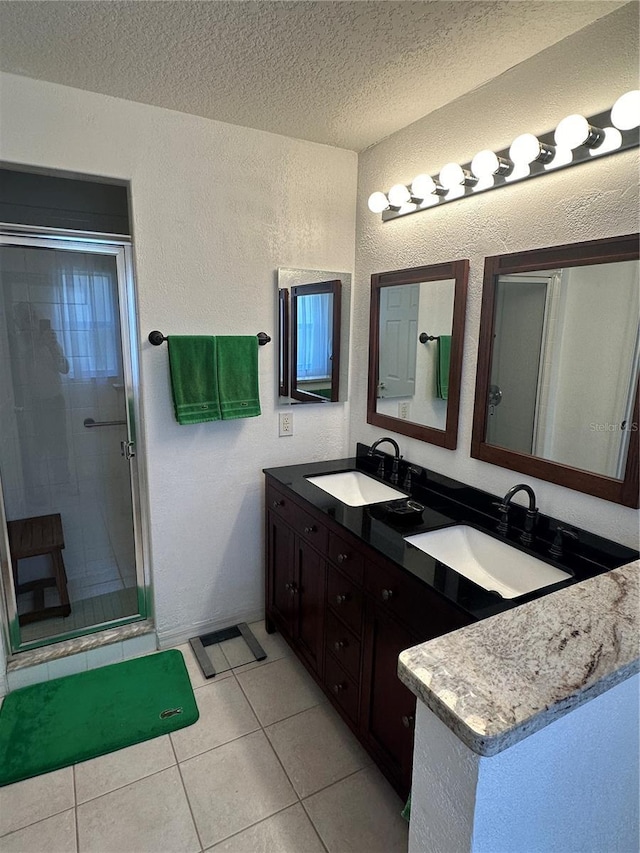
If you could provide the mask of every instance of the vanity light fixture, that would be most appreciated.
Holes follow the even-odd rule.
[[[620,96],[610,110],[590,116],[574,113],[561,120],[554,131],[543,134],[522,133],[507,148],[495,151],[487,149],[478,152],[469,163],[446,163],[435,176],[424,173],[417,175],[409,185],[396,184],[386,193],[378,191],[371,194],[368,203],[369,209],[381,215],[383,222],[431,207],[439,207],[456,199],[470,196],[582,163],[610,154],[640,146],[640,90],[632,90]]]

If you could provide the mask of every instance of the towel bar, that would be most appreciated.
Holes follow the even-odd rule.
[[[425,344],[431,341],[438,340],[440,336],[435,336],[429,335],[425,332],[422,332],[419,337],[419,341],[424,344]]]
[[[155,346],[159,346],[168,339],[159,330],[154,330],[149,333],[148,338],[149,342]],[[259,345],[263,346],[271,342],[271,338],[266,332],[259,332],[257,335]]]

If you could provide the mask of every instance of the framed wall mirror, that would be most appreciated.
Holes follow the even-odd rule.
[[[472,457],[625,505],[638,508],[638,381],[640,357],[638,234],[634,234],[486,258],[485,266],[472,444]]]
[[[348,374],[348,358],[341,359],[341,353],[348,353],[349,342],[351,274],[347,273],[293,268],[280,268],[277,273],[277,299],[279,348],[278,359],[278,400],[280,404],[341,402],[347,399]]]
[[[446,263],[374,274],[371,279],[369,373],[367,421],[383,428],[450,449],[456,448],[466,300],[469,260],[458,260]]]

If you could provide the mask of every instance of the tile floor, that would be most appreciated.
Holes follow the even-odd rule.
[[[267,661],[247,663],[205,681],[188,645],[182,646],[200,711],[200,720],[191,727],[64,769],[0,789],[0,852],[6,853],[189,853],[199,851],[228,853],[401,853],[407,849],[408,828],[400,814],[402,803],[278,634],[267,636],[261,622],[250,626],[268,655]],[[227,643],[212,656],[220,669],[241,661],[240,640]]]

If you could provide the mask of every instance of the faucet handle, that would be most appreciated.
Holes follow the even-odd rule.
[[[412,475],[419,475],[422,471],[417,467],[412,465],[408,465],[405,475],[402,488],[406,491],[410,492],[412,485]]]
[[[579,536],[576,531],[562,525],[558,525],[556,528],[556,534],[552,545],[549,550],[549,554],[556,559],[562,559],[564,552],[563,547],[564,537],[575,541],[579,541]]]
[[[497,531],[502,535],[506,536],[508,532],[508,521],[509,505],[502,501],[493,501],[492,505],[496,507],[501,515],[500,521],[497,526]]]

